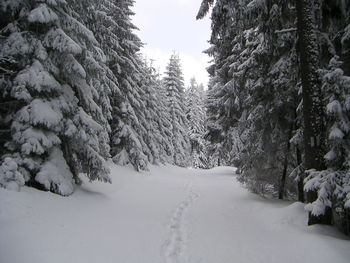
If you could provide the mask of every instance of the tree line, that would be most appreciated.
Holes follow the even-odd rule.
[[[183,166],[193,165],[199,168],[206,163],[200,151],[203,144],[198,135],[203,129],[204,112],[196,111],[187,105],[201,106],[204,90],[193,80],[186,94],[179,56],[172,54],[163,79],[140,52],[142,42],[135,33],[136,27],[131,21],[133,0],[103,0],[99,1],[85,0],[0,0],[0,186],[11,189],[17,189],[24,184],[66,196],[74,192],[74,185],[81,183],[80,174],[86,175],[90,181],[96,180],[111,182],[107,160],[120,165],[130,164],[138,171],[147,170],[149,165],[167,163]]]
[[[201,19],[211,10],[212,32],[210,40],[211,47],[205,52],[213,58],[213,63],[208,69],[211,77],[207,103],[207,129],[206,138],[211,143],[210,150],[221,162],[239,167],[239,180],[252,191],[264,195],[271,195],[281,199],[290,198],[309,203],[306,207],[309,212],[309,224],[320,223],[335,223],[346,233],[350,233],[350,99],[350,1],[304,0],[279,1],[275,0],[246,0],[240,1],[218,0],[203,0],[196,19]]]

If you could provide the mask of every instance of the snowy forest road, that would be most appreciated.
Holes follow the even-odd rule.
[[[63,262],[86,263],[258,263],[294,263],[298,262],[319,263],[325,262],[348,263],[350,256],[350,242],[332,227],[316,226],[306,227],[307,216],[303,208],[303,204],[264,199],[248,192],[236,181],[234,168],[222,167],[209,170],[199,170],[180,168],[170,166],[152,167],[150,172],[137,173],[130,168],[111,166],[113,184],[91,183],[86,182],[69,197],[63,197],[25,187],[19,193],[0,189],[0,263],[59,263]]]

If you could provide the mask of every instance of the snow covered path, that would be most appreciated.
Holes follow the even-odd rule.
[[[0,189],[0,263],[7,263],[71,263],[250,263],[272,263],[321,262],[348,263],[350,258],[350,241],[330,227],[315,226],[311,227],[305,226],[306,218],[302,204],[266,200],[249,193],[235,181],[233,168],[223,167],[205,171],[167,167],[153,167],[151,172],[139,174],[129,168],[112,166],[113,184],[86,183],[70,197],[62,197],[28,188],[23,188],[20,194]]]

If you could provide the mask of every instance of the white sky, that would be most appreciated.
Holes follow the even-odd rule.
[[[136,0],[133,10],[136,14],[133,18],[133,23],[141,30],[136,33],[146,45],[142,51],[148,58],[155,60],[153,65],[163,73],[171,55],[175,50],[179,55],[181,60],[186,86],[189,84],[189,79],[194,76],[198,83],[202,83],[206,85],[208,81],[208,75],[206,71],[210,58],[201,52],[209,47],[208,41],[210,36],[210,22],[208,17],[202,20],[196,20],[195,18],[202,0]]]

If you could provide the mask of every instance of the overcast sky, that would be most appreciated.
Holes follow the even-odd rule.
[[[133,10],[136,14],[133,18],[133,22],[140,30],[137,34],[146,45],[142,51],[147,57],[154,60],[154,66],[159,69],[161,73],[163,73],[171,55],[175,51],[179,54],[181,61],[186,84],[187,87],[190,78],[194,76],[199,83],[207,84],[208,80],[208,75],[205,68],[208,66],[209,57],[201,52],[209,47],[208,40],[210,36],[210,22],[208,17],[202,20],[197,21],[195,18],[202,0],[136,0]]]

